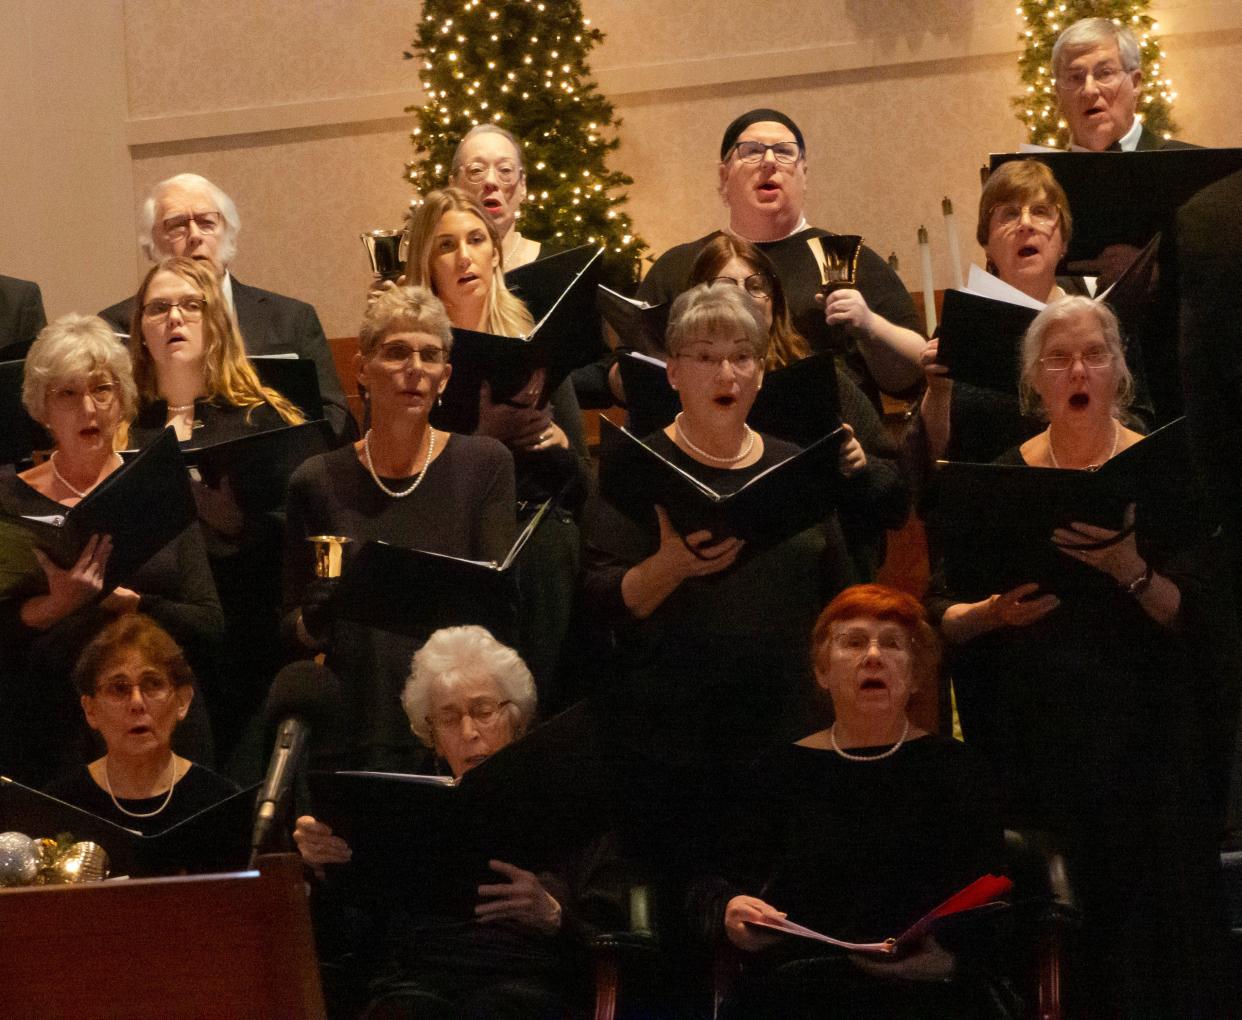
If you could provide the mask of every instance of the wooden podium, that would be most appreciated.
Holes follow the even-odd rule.
[[[0,890],[0,1017],[124,1018],[131,1020],[178,1018],[325,1018],[301,863],[294,854],[260,858],[260,871]]]

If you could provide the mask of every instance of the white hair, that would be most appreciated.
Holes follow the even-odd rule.
[[[1062,58],[1068,59],[1078,53],[1099,46],[1113,43],[1117,45],[1124,71],[1130,72],[1140,68],[1141,58],[1139,44],[1129,28],[1106,18],[1094,17],[1079,20],[1065,29],[1056,40],[1052,50],[1051,61],[1054,75],[1059,78]]]
[[[471,138],[483,134],[497,134],[507,140],[514,148],[519,171],[524,172],[524,163],[521,145],[516,137],[509,131],[495,123],[481,123],[471,128],[460,140],[452,159],[450,175],[455,175],[462,166],[461,153],[466,144]]]
[[[155,235],[155,219],[158,206],[165,193],[174,188],[207,192],[222,217],[224,226],[219,249],[219,261],[225,267],[235,258],[237,238],[241,228],[240,218],[235,204],[231,198],[211,181],[200,175],[191,173],[182,173],[161,181],[154,186],[143,204],[140,214],[138,241],[141,250],[150,261],[155,262],[172,254],[161,250]]]
[[[402,690],[401,701],[413,732],[425,746],[434,747],[434,741],[427,718],[430,714],[433,684],[451,690],[465,681],[487,676],[494,680],[502,691],[502,699],[511,702],[504,710],[512,712],[515,734],[520,735],[528,728],[535,715],[537,697],[532,674],[517,652],[496,640],[484,627],[474,625],[443,628],[433,633],[412,659],[411,672]]]
[[[114,334],[111,326],[98,317],[70,313],[58,318],[41,330],[25,359],[23,372],[22,401],[31,417],[41,423],[46,422],[46,399],[49,388],[59,382],[76,377],[108,372],[116,385],[122,418],[127,421],[133,418],[137,404],[137,393],[128,349]]]

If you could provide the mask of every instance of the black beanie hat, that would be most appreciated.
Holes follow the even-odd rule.
[[[720,158],[723,162],[741,134],[748,127],[759,122],[777,122],[787,127],[793,134],[797,143],[805,155],[805,145],[802,133],[794,121],[784,113],[769,108],[759,108],[740,115],[726,129],[721,143]]]

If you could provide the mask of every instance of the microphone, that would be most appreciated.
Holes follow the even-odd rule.
[[[284,666],[277,674],[269,691],[264,713],[267,725],[278,724],[276,739],[265,779],[259,791],[251,843],[251,864],[270,836],[275,822],[291,791],[294,779],[305,757],[312,728],[329,725],[338,716],[342,695],[341,685],[334,673],[325,666],[309,660],[300,660]]]

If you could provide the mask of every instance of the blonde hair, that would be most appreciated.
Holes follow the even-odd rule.
[[[135,416],[137,404],[137,392],[128,352],[109,325],[98,317],[70,313],[59,318],[43,328],[27,353],[23,371],[22,402],[31,417],[41,423],[46,422],[46,399],[49,388],[58,380],[104,373],[110,374],[116,387],[123,426]]]
[[[497,257],[489,285],[483,329],[498,334],[514,336],[527,334],[534,325],[533,317],[522,301],[508,291],[503,278],[503,256],[500,239],[493,222],[477,199],[455,186],[427,193],[422,204],[412,212],[409,230],[409,251],[405,274],[408,282],[426,287],[434,293],[434,284],[430,267],[432,248],[438,226],[443,216],[450,212],[465,212],[474,215],[486,230]],[[475,328],[473,324],[456,323],[467,328]]]
[[[155,364],[144,342],[143,325],[143,309],[152,280],[160,272],[169,272],[197,288],[203,297],[204,381],[206,399],[248,409],[248,415],[264,403],[271,405],[287,425],[302,424],[306,419],[299,409],[274,389],[263,386],[245,354],[244,341],[227,307],[214,270],[207,264],[184,257],[172,257],[157,263],[147,274],[138,290],[131,326],[129,345],[140,402],[145,405],[160,400]]]
[[[769,343],[769,335],[756,301],[740,287],[722,286],[701,283],[682,293],[673,301],[666,336],[666,349],[670,356],[678,356],[690,342],[701,339],[710,339],[716,334],[740,331],[756,358],[762,362],[765,358]]]
[[[403,286],[382,291],[369,303],[359,333],[359,354],[368,359],[388,335],[398,331],[407,331],[431,335],[441,339],[447,353],[451,351],[453,339],[450,321],[442,303],[429,289],[423,286]]]

